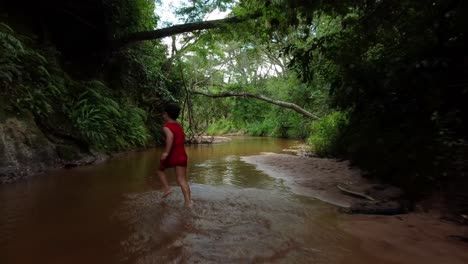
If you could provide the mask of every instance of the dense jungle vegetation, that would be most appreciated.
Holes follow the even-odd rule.
[[[169,49],[155,34],[142,36],[135,33],[153,31],[161,20],[153,13],[158,4],[151,0],[120,0],[54,1],[31,2],[28,9],[11,0],[1,4],[0,43],[0,69],[1,116],[32,114],[41,128],[54,134],[74,138],[92,149],[103,151],[114,151],[150,146],[160,141],[161,107],[167,101],[178,101],[184,108],[183,122],[189,136],[242,132],[251,135],[307,139],[318,155],[348,158],[374,176],[402,186],[416,194],[423,190],[439,188],[441,182],[457,182],[457,188],[464,190],[467,154],[468,44],[468,4],[461,0],[423,0],[417,1],[359,0],[329,1],[193,0],[178,9],[177,15],[190,27],[177,37]],[[228,19],[208,26],[199,22],[215,9],[231,11]],[[169,27],[168,36],[178,34]]]

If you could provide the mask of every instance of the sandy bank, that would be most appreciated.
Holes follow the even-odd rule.
[[[385,263],[414,263],[437,264],[461,264],[468,263],[468,244],[453,237],[459,235],[468,235],[468,227],[462,226],[441,220],[440,215],[436,212],[418,212],[395,216],[359,215],[343,215],[343,220],[340,225],[343,230],[359,240],[356,243],[356,250],[361,252],[366,255],[374,256]],[[358,263],[351,260],[347,263]]]
[[[446,263],[457,264],[468,263],[468,244],[460,240],[455,236],[468,237],[468,227],[444,221],[437,212],[413,212],[408,214],[391,216],[371,215],[341,215],[339,227],[351,236],[355,241],[355,248],[353,254],[366,256],[366,263],[373,263],[403,264],[418,263],[433,264]],[[243,157],[244,161],[255,165],[259,169],[273,177],[284,179],[293,191],[299,194],[316,198],[335,205],[346,207],[363,199],[348,196],[340,192],[336,186],[340,184],[345,184],[354,190],[362,190],[373,184],[362,177],[359,169],[350,167],[348,162],[311,157],[272,153],[264,153],[260,155]],[[362,263],[351,258],[344,263]]]
[[[348,161],[339,161],[332,159],[328,159],[273,153],[264,153],[260,155],[242,157],[242,160],[248,163],[254,164],[258,169],[263,171],[273,177],[284,179],[293,190],[296,193],[307,196],[316,198],[329,203],[344,207],[348,207],[352,204],[362,199],[343,194],[337,187],[338,183],[360,191],[363,187],[372,185],[367,180],[361,177],[358,169],[350,167]]]

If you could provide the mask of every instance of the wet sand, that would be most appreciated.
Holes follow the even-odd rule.
[[[441,220],[438,212],[432,212],[426,213],[418,212],[403,215],[391,216],[355,215],[343,216],[344,221],[341,221],[340,227],[346,232],[359,239],[358,249],[367,255],[372,255],[386,261],[386,263],[396,263],[455,264],[459,264],[468,263],[468,243],[459,241],[451,237],[454,235],[468,235],[468,227],[465,227]],[[351,261],[347,263],[360,263]]]
[[[337,185],[345,185],[355,190],[359,190],[371,184],[370,182],[360,176],[361,172],[358,169],[350,167],[347,161],[340,162],[333,159],[327,159],[302,156],[296,156],[287,154],[269,153],[263,153],[262,155],[248,156],[242,157],[243,161],[254,165],[260,170],[273,177],[280,178],[287,182],[290,187],[295,192],[301,195],[311,197],[336,205],[343,207],[348,207],[354,202],[360,201],[362,199],[343,194],[337,187]]]
[[[454,263],[468,263],[468,244],[451,237],[455,236],[468,236],[468,227],[463,226],[442,220],[437,210],[430,212],[415,212],[403,215],[391,216],[361,215],[342,215],[340,220],[339,228],[353,237],[356,241],[355,250],[368,257],[371,262],[374,255],[377,263]],[[271,176],[283,179],[293,191],[299,194],[311,197],[336,205],[346,207],[360,199],[343,194],[337,188],[337,184],[344,184],[358,190],[372,183],[361,177],[359,169],[350,167],[348,162],[328,159],[272,153],[263,153],[262,155],[248,156],[242,158],[246,163],[254,164],[257,168]],[[344,263],[361,263],[362,259],[356,261],[351,258]]]

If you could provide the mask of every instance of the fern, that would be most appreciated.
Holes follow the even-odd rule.
[[[129,106],[124,103],[120,103],[110,96],[111,93],[105,85],[98,81],[90,81],[82,84],[82,89],[85,89],[78,97],[69,111],[69,115],[79,130],[89,143],[99,149],[113,150],[118,149],[125,149],[136,146],[143,146],[147,144],[149,138],[149,133],[145,127],[146,113],[141,109],[135,107]]]
[[[92,147],[105,150],[120,150],[138,146],[144,146],[148,143],[150,136],[146,124],[147,115],[145,111],[113,96],[112,92],[103,82],[96,80],[81,82],[71,81],[60,69],[54,58],[56,53],[53,49],[43,50],[38,50],[31,48],[26,37],[16,35],[8,25],[0,23],[0,92],[7,94],[11,104],[19,111],[29,111],[39,118],[46,120],[53,114],[60,112],[66,115],[82,136]]]
[[[25,41],[29,39],[15,34],[12,28],[3,23],[0,23],[0,51],[2,55],[0,61],[0,82],[3,92],[9,95],[10,102],[20,111],[30,111],[35,115],[45,118],[54,111],[54,106],[65,90],[61,77],[50,73],[55,70],[53,65],[49,61],[41,52],[29,47]]]

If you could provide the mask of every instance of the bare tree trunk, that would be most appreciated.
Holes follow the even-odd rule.
[[[319,117],[311,113],[295,104],[287,102],[277,100],[261,95],[254,94],[246,92],[235,93],[233,92],[226,92],[214,94],[201,91],[192,90],[191,93],[196,94],[198,94],[213,98],[232,97],[248,97],[258,99],[279,106],[286,108],[291,109],[299,113],[308,118],[314,119],[318,119]]]

